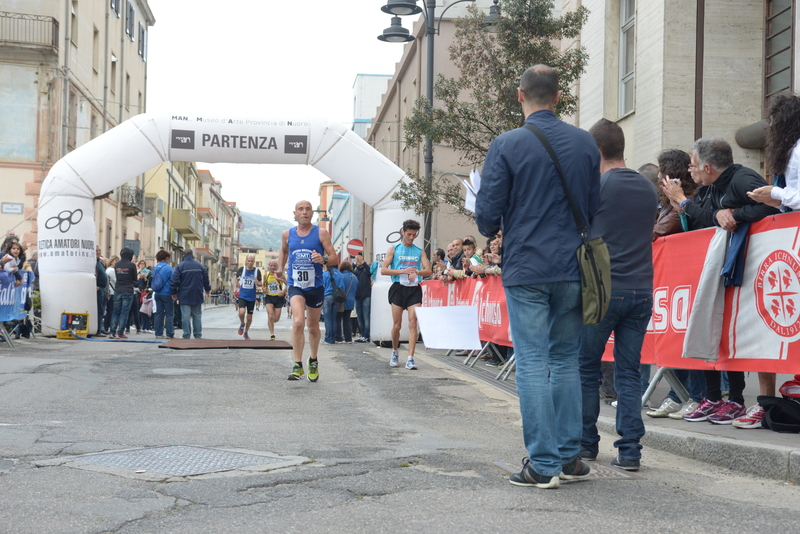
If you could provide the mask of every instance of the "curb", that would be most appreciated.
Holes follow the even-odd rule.
[[[646,432],[640,442],[644,446],[731,470],[800,485],[800,440],[796,448],[762,443],[756,444],[716,435],[670,428],[666,429],[647,425],[647,419],[643,418]],[[418,349],[416,357],[423,356],[425,361],[433,366],[453,373],[473,384],[488,395],[486,386],[518,402],[516,395],[512,395],[492,383],[478,380],[457,368],[441,362],[435,357]],[[613,436],[617,435],[614,417],[600,416],[597,423],[598,431]]]
[[[725,437],[691,432],[675,429],[667,430],[645,426],[646,432],[640,443],[645,446],[732,470],[769,478],[800,484],[800,445],[797,449],[789,447],[765,444],[754,445]],[[598,430],[607,434],[616,435],[615,420],[601,415],[597,424]]]

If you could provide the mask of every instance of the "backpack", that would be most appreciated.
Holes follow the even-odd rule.
[[[330,280],[332,285],[334,301],[337,303],[344,303],[346,300],[346,292],[335,283],[334,275],[333,270],[329,268]]]
[[[757,400],[765,412],[762,422],[762,426],[777,432],[784,433],[800,433],[800,401],[791,397],[784,397],[758,396]]]

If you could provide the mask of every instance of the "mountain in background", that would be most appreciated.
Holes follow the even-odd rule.
[[[272,248],[274,252],[279,250],[281,243],[281,235],[283,231],[295,225],[296,224],[289,221],[251,213],[241,212],[241,216],[244,223],[245,229],[240,232],[240,242],[244,245],[262,248],[268,250]]]

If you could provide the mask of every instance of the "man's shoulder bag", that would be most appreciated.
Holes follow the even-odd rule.
[[[547,151],[554,163],[572,210],[576,225],[583,242],[576,252],[581,274],[583,321],[585,325],[593,325],[599,323],[605,315],[610,301],[611,289],[610,259],[607,246],[601,237],[589,240],[587,234],[588,230],[576,203],[571,194],[556,155],[543,132],[534,125],[527,123],[523,126],[536,136]]]
[[[346,300],[346,292],[336,284],[334,274],[331,268],[329,266],[328,271],[330,275],[330,279],[333,289],[333,293],[334,301],[338,303],[344,303]]]

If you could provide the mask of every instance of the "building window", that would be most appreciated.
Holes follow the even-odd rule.
[[[635,68],[635,12],[636,4],[635,0],[621,0],[620,7],[620,56],[619,115],[624,116],[634,110]]]
[[[116,94],[117,69],[117,58],[113,52],[111,54],[111,64],[109,86],[110,90],[112,94]]]
[[[91,114],[91,119],[90,134],[92,140],[100,134],[99,127],[99,118],[97,114],[93,110]]]
[[[78,113],[78,96],[74,91],[70,91],[68,103],[69,104],[68,111],[67,142],[67,149],[70,151],[75,149],[77,145],[77,125],[78,121],[77,117]]]
[[[135,9],[130,1],[131,0],[127,0],[126,19],[126,33],[133,42],[135,39]]]
[[[111,221],[107,219],[106,228],[106,258],[110,258],[112,254],[112,225]]]
[[[130,90],[131,80],[130,75],[126,73],[125,82],[125,99],[124,104],[127,112],[130,108]]]
[[[140,21],[139,26],[139,35],[138,50],[138,54],[143,61],[146,61],[147,53],[147,31],[144,25]]]
[[[99,74],[100,50],[100,33],[96,26],[93,29],[93,38],[92,61],[92,66],[94,74]]]
[[[70,35],[70,39],[73,45],[77,46],[78,40],[78,17],[77,12],[78,8],[78,4],[77,0],[72,0],[71,5]]]
[[[112,10],[116,15],[119,19],[121,16],[121,8],[122,0],[110,0],[110,5]]]
[[[768,102],[771,97],[780,93],[792,90],[792,47],[793,33],[792,29],[794,16],[793,11],[793,0],[768,0],[766,6],[765,43],[765,98]]]

